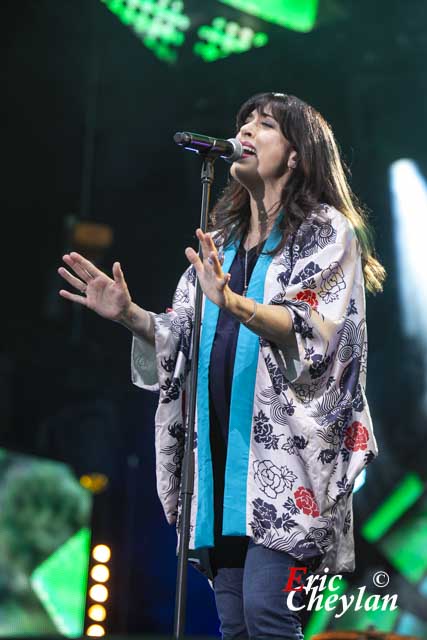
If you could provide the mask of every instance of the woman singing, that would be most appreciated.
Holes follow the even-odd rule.
[[[314,572],[340,573],[354,570],[352,492],[356,476],[378,454],[365,392],[367,353],[365,287],[372,292],[381,291],[386,272],[374,256],[367,219],[349,188],[331,128],[315,109],[292,95],[263,92],[245,101],[237,116],[237,136],[245,150],[243,157],[231,165],[229,184],[211,213],[209,233],[195,231],[203,249],[203,261],[191,247],[184,251],[191,264],[180,279],[170,311],[158,314],[143,310],[132,301],[119,262],[113,264],[113,280],[76,252],[63,257],[70,270],[60,267],[59,274],[84,296],[61,290],[59,294],[127,327],[132,333],[132,380],[139,387],[160,391],[156,422],[157,489],[169,524],[179,521],[179,494],[188,394],[185,389],[190,367],[196,277],[204,293],[203,322],[199,358],[195,452],[195,486],[191,509],[190,553],[212,580],[223,638],[303,638],[298,612],[288,609],[283,591],[291,567],[303,566]]]

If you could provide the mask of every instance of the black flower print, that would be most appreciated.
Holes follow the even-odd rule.
[[[309,384],[297,383],[292,385],[299,402],[303,404],[310,404],[313,400],[316,389],[316,383]]]
[[[306,448],[308,444],[308,442],[305,438],[304,436],[299,436],[295,435],[293,438],[294,443],[297,449],[301,450]]]
[[[265,529],[269,529],[271,525],[277,518],[277,511],[275,506],[266,502],[258,498],[253,501],[254,510],[253,513],[260,521]]]
[[[355,411],[360,412],[362,412],[364,408],[364,403],[361,385],[359,384],[358,383],[356,390],[355,397],[354,397],[352,405]]]
[[[346,514],[343,527],[343,534],[346,535],[347,535],[350,529],[351,525],[351,517],[352,515],[350,509]]]
[[[309,368],[310,376],[314,379],[321,377],[325,373],[329,366],[334,355],[334,353],[326,356],[322,356],[321,354],[314,354],[311,359],[312,363]]]
[[[311,348],[305,348],[305,353],[304,360],[310,361],[311,360],[311,356],[313,355],[315,350],[314,347],[309,347]]]
[[[286,441],[281,448],[291,455],[298,453],[298,450],[301,450],[307,447],[308,441],[302,436],[295,436],[291,437],[289,436]]]
[[[271,428],[271,425],[269,425],[269,420],[268,418],[262,410],[258,411],[258,415],[254,416],[254,420],[255,428],[259,430],[258,432],[262,432],[263,429],[265,429],[265,433],[269,433]]]
[[[291,515],[296,515],[300,513],[300,510],[296,505],[294,501],[291,497],[288,497],[286,501],[283,505],[283,507],[287,510],[288,510]]]
[[[190,298],[188,289],[186,288],[177,287],[177,288],[174,295],[173,301],[173,305],[187,304],[190,302]]]
[[[257,539],[263,538],[268,530],[272,527],[272,522],[277,519],[277,511],[274,506],[258,498],[252,502],[253,506],[253,519],[250,524],[254,537]]]
[[[175,368],[176,361],[174,358],[170,357],[169,358],[165,358],[161,361],[161,365],[164,370],[169,373],[173,372]]]
[[[330,463],[336,458],[337,454],[334,450],[330,449],[323,449],[319,454],[318,459],[324,464]]]
[[[288,384],[284,375],[279,367],[273,363],[272,358],[269,353],[265,358],[265,363],[272,382],[273,388],[276,394],[279,395],[288,389]]]
[[[254,516],[252,521],[249,523],[252,530],[252,533],[255,540],[258,540],[264,537],[266,532],[260,520]]]
[[[345,447],[340,450],[340,453],[344,462],[348,462],[348,461],[350,457],[350,451],[346,448]]]
[[[291,283],[292,285],[300,283],[311,279],[314,283],[314,287],[309,286],[306,288],[315,288],[315,282],[313,279],[315,275],[321,271],[321,269],[319,265],[312,261],[311,261],[292,279]]]
[[[299,316],[295,315],[293,324],[295,332],[301,334],[302,338],[307,339],[314,339],[313,330],[304,319]],[[294,303],[297,304],[299,303]],[[301,303],[304,304],[306,303]]]
[[[297,526],[297,522],[291,518],[290,514],[288,513],[283,513],[281,519],[281,526],[283,529],[285,533],[289,533],[291,529]]]
[[[161,449],[161,453],[165,455],[169,458],[163,465],[170,475],[169,482],[165,495],[169,495],[178,492],[181,475],[182,460],[184,455],[185,435],[185,430],[182,424],[178,422],[175,422],[167,426],[168,432],[171,437],[177,441],[172,444],[165,446]]]
[[[358,313],[355,301],[352,297],[350,300],[350,302],[347,308],[346,315],[348,316],[353,315],[357,315]]]
[[[297,475],[285,465],[281,467],[281,475],[283,479],[286,488],[290,490],[292,490],[296,479],[297,479]]]
[[[182,352],[187,359],[189,357],[191,338],[192,333],[193,315],[194,311],[192,307],[178,307],[176,314],[175,313],[171,320],[170,329],[173,335],[177,338],[178,342],[177,352]]]
[[[336,484],[339,490],[340,490],[338,496],[340,497],[352,491],[353,489],[353,484],[349,482],[346,474],[345,473],[341,480],[337,481]]]
[[[279,436],[273,435],[273,428],[268,419],[261,409],[256,417],[254,415],[254,438],[256,442],[264,444],[266,449],[278,449]]]
[[[265,495],[271,499],[275,499],[281,493],[285,490],[286,484],[285,480],[282,476],[281,470],[270,460],[257,460],[253,462],[254,472],[254,478],[258,487]]]
[[[277,517],[277,511],[274,506],[258,498],[252,502],[253,506],[253,519],[250,524],[254,537],[257,539],[263,538],[268,531],[275,530],[276,535],[280,532],[276,531],[282,528],[285,533],[289,533],[297,524],[295,520],[294,521],[289,513],[284,513],[279,517]],[[296,512],[299,512],[298,508]]]
[[[166,404],[178,399],[180,394],[181,386],[184,381],[184,376],[180,375],[179,377],[170,378],[166,378],[166,379],[163,385],[161,385],[161,389],[165,392],[165,396],[161,402]]]
[[[190,284],[195,285],[196,281],[196,272],[194,266],[190,266],[185,273],[185,276],[187,280]]]

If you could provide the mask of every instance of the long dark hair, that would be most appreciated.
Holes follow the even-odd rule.
[[[286,213],[280,224],[282,239],[273,252],[277,253],[282,250],[290,234],[296,231],[309,214],[323,204],[333,206],[349,219],[355,231],[360,245],[365,284],[368,291],[375,293],[382,291],[386,271],[375,256],[372,230],[367,219],[367,213],[350,188],[346,175],[347,168],[341,159],[339,150],[330,126],[318,111],[295,96],[272,92],[258,94],[248,99],[239,110],[236,120],[237,132],[252,111],[262,112],[269,106],[285,137],[297,151],[298,161],[283,189],[281,197],[281,206]],[[226,245],[233,241],[243,239],[249,230],[250,220],[249,193],[238,181],[230,177],[230,181],[211,213],[210,229],[220,231]]]

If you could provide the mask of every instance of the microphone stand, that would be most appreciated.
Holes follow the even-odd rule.
[[[177,640],[181,640],[184,636],[187,589],[187,571],[189,536],[192,497],[194,490],[194,433],[197,396],[198,362],[201,325],[202,295],[202,289],[196,276],[196,291],[193,330],[191,367],[189,375],[189,407],[182,468],[181,485],[182,506],[179,527],[179,542],[176,589],[174,625],[174,632],[173,637]],[[217,156],[199,152],[203,159],[201,174],[202,193],[201,198],[201,206],[200,227],[205,234],[207,228],[208,214],[211,187],[214,177],[214,169],[213,164]],[[203,262],[202,248],[199,241],[199,256]]]

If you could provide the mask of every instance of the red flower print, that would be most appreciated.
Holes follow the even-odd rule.
[[[318,302],[317,297],[315,292],[310,290],[306,290],[299,292],[294,299],[295,300],[306,302],[313,308],[316,309],[318,305]]]
[[[310,515],[313,517],[319,517],[319,510],[312,491],[302,486],[300,486],[294,493],[296,501],[296,505],[300,508],[305,515]]]
[[[362,425],[362,423],[356,421],[346,428],[345,435],[344,443],[346,448],[352,451],[366,450],[369,437],[367,428]]]

